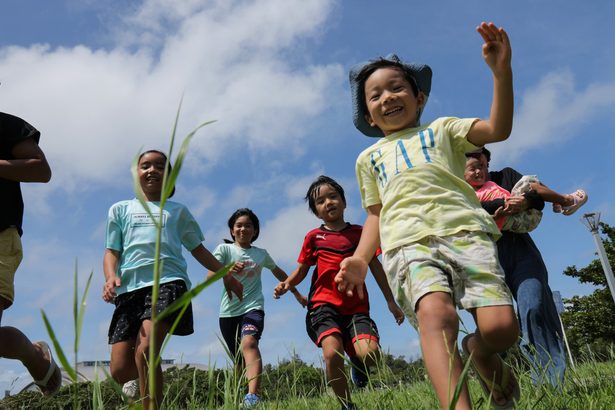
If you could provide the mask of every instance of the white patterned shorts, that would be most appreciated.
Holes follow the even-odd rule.
[[[392,291],[396,300],[412,324],[417,328],[417,322],[415,312],[417,304],[422,297],[431,292],[444,292],[449,294],[460,308],[467,309],[489,306],[512,305],[512,296],[505,282],[504,274],[498,259],[496,246],[488,234],[481,232],[468,232],[464,231],[454,235],[443,237],[430,236],[417,242],[388,251],[383,256],[383,264]]]

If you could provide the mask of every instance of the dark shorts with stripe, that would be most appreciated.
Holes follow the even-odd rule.
[[[221,333],[234,359],[236,355],[241,342],[241,338],[245,336],[252,336],[259,340],[264,329],[264,320],[265,312],[262,310],[252,310],[242,315],[231,317],[220,317],[219,322]]]
[[[108,334],[110,344],[135,339],[143,321],[151,319],[152,307],[152,287],[147,287],[118,295],[115,299],[116,308],[111,321]],[[184,280],[177,280],[171,282],[160,284],[158,302],[156,306],[157,315],[182,296],[188,290]],[[184,313],[173,333],[174,335],[185,336],[193,333],[193,316],[191,303]],[[162,320],[170,326],[174,323],[180,311],[178,311]]]
[[[351,357],[355,357],[354,343],[358,340],[367,339],[372,340],[377,343],[379,342],[379,334],[375,323],[367,313],[357,313],[350,315],[340,315],[332,305],[323,304],[309,310],[306,316],[306,329],[308,334],[311,339],[317,346],[321,347],[321,342],[324,337],[333,334],[339,334],[342,338],[346,353]]]

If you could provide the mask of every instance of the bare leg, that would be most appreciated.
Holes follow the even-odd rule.
[[[156,373],[156,384],[155,392],[156,396],[152,399],[150,395],[148,386],[149,362],[149,350],[152,327],[152,320],[144,320],[139,331],[135,344],[135,352],[134,359],[138,373],[141,397],[143,398],[143,409],[159,409],[163,398],[162,392],[163,380],[162,370],[160,364],[153,369]],[[163,322],[156,325],[155,349],[156,355],[158,355],[165,337],[169,329],[169,325]]]
[[[260,378],[262,371],[262,363],[261,354],[258,345],[258,340],[253,336],[247,335],[242,338],[241,345],[242,352],[246,368],[246,373],[248,380],[248,393],[259,394],[260,390]]]
[[[112,344],[111,349],[111,355],[110,372],[112,377],[117,383],[122,384],[138,378],[138,373],[135,361],[135,347],[136,339],[132,339],[127,341],[123,341]]]
[[[498,354],[504,352],[516,342],[519,336],[519,329],[517,320],[512,306],[508,305],[477,308],[472,311],[478,327],[477,331],[468,341],[468,349],[472,354],[472,361],[478,372],[484,377],[495,380],[498,385],[503,373],[502,361]],[[510,396],[514,388],[514,380],[510,379],[508,386],[502,386],[505,394],[496,391],[492,391],[493,399],[497,404],[504,404]]]
[[[457,338],[459,327],[459,319],[451,297],[448,293],[440,292],[433,292],[422,297],[418,302],[416,311],[419,327],[419,332],[424,362],[441,407],[448,409],[456,387],[459,382],[462,369],[462,362],[457,347]],[[467,386],[465,382],[456,405],[455,409],[471,409],[471,404]]]
[[[42,349],[37,343],[33,343],[18,329],[10,326],[0,327],[0,357],[18,360],[22,362],[34,380],[40,380],[44,378],[49,368],[51,358],[47,356],[47,352]],[[47,390],[54,391],[59,383],[61,383],[61,378],[52,377],[47,385]]]
[[[381,354],[378,343],[376,341],[369,339],[361,339],[356,341],[353,345],[356,353],[357,357],[361,359],[365,364],[368,367],[375,365]]]
[[[341,403],[346,404],[351,402],[351,398],[346,375],[344,371],[344,350],[342,338],[339,334],[334,333],[323,338],[321,342],[326,369],[327,382],[334,392]]]
[[[570,206],[574,204],[574,200],[571,195],[567,194],[561,194],[548,188],[547,186],[540,183],[532,183],[530,185],[531,189],[536,191],[542,198],[544,200],[551,203],[558,204],[562,206]]]

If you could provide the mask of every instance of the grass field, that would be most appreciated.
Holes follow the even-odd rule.
[[[533,386],[528,371],[518,371],[522,394],[517,409],[615,409],[615,361],[603,362],[585,362],[567,373],[565,386],[561,390]],[[195,371],[191,369],[183,369],[165,374],[165,409],[236,409],[243,394],[243,383],[234,381],[230,370]],[[325,389],[319,370],[312,367],[298,368],[292,373],[283,376],[274,368],[269,375],[264,375],[263,392],[266,399],[257,409],[327,410],[340,408],[335,398]],[[0,402],[0,409],[74,409],[76,402],[81,409],[102,409],[131,408],[108,382],[96,383],[84,383],[64,387],[56,397],[44,398],[39,394],[30,392],[10,397]],[[409,384],[396,385],[394,380],[383,381],[377,374],[366,389],[353,392],[353,399],[360,409],[438,409],[437,400],[428,380],[422,380]],[[470,388],[475,408],[489,408],[478,383],[471,377]],[[132,408],[140,408],[139,403],[132,403]]]

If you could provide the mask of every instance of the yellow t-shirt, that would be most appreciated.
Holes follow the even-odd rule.
[[[467,140],[467,134],[476,119],[461,119],[443,116],[428,124],[400,131],[383,138],[360,154],[356,163],[356,172],[364,208],[381,203],[380,225],[381,247],[384,252],[419,240],[428,236],[448,236],[463,231],[483,231],[498,237],[500,233],[489,214],[482,208],[472,187],[465,182],[463,175],[466,160],[465,153],[478,149]]]

